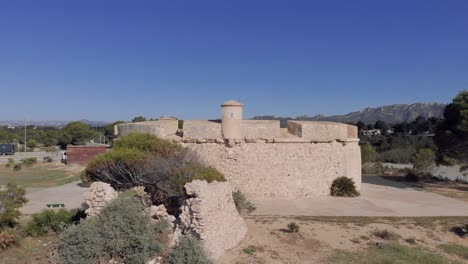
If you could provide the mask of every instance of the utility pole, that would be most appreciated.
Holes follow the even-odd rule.
[[[24,152],[26,152],[26,148],[27,148],[26,144],[27,140],[26,142],[27,138],[27,117],[25,117],[24,130]]]

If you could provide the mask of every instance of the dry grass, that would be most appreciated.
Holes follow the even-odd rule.
[[[79,180],[79,173],[70,170],[63,165],[59,165],[46,163],[41,163],[30,167],[25,167],[24,165],[22,171],[14,171],[10,168],[6,168],[5,166],[0,166],[0,186],[8,183],[12,183],[26,187],[33,187],[44,188],[57,186]]]

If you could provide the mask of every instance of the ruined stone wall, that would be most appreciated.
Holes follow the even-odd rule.
[[[184,145],[196,151],[206,163],[221,171],[234,188],[241,190],[246,196],[253,199],[295,198],[313,196],[321,196],[328,195],[332,181],[336,178],[342,176],[353,178],[359,191],[361,184],[361,158],[358,140],[345,142],[299,143],[246,143],[236,144],[231,147],[218,143],[184,143]]]
[[[190,232],[201,239],[206,252],[209,257],[215,260],[221,256],[228,250],[238,245],[245,236],[247,232],[247,227],[245,221],[239,214],[235,206],[232,194],[232,188],[228,182],[216,182],[208,183],[205,181],[195,180],[186,184],[185,187],[187,194],[194,197],[186,200],[185,204],[181,209],[182,213],[179,217],[185,233]]]

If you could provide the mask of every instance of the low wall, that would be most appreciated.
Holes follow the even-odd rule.
[[[361,186],[361,158],[358,140],[346,142],[312,143],[241,143],[227,148],[225,144],[215,143],[186,143],[182,144],[197,152],[205,162],[221,171],[234,188],[242,191],[247,196],[252,199],[297,198],[301,197],[329,195],[330,187],[333,180],[338,177],[345,176],[352,178],[359,190]]]
[[[20,162],[21,160],[22,159],[34,157],[37,158],[37,162],[42,162],[45,156],[46,157],[51,157],[54,162],[59,162],[61,161],[62,153],[65,151],[59,151],[49,152],[41,151],[39,152],[17,152],[13,155],[10,155],[0,156],[0,163],[7,163],[8,159],[12,158],[15,162]]]

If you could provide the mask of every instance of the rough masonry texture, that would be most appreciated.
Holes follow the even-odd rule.
[[[192,198],[187,199],[181,208],[179,218],[169,214],[164,205],[152,205],[144,209],[144,213],[157,220],[165,219],[170,223],[173,231],[170,242],[170,246],[173,246],[185,236],[194,236],[202,241],[205,250],[209,257],[215,260],[221,256],[228,250],[235,247],[245,236],[247,232],[247,227],[245,221],[239,214],[235,206],[232,194],[233,190],[228,182],[217,182],[207,183],[206,181],[196,180],[184,185],[186,191]],[[86,198],[86,202],[89,207],[85,212],[90,216],[97,216],[107,204],[118,197],[118,192],[113,189],[110,185],[102,182],[94,182],[91,186]],[[140,195],[146,195],[141,187],[137,187],[132,189],[139,191]]]
[[[156,136],[178,142],[187,147],[196,151],[207,164],[216,168],[223,173],[232,187],[241,191],[250,199],[298,198],[302,197],[329,195],[331,185],[334,179],[341,176],[345,176],[353,179],[359,191],[361,186],[361,158],[358,135],[356,126],[331,122],[297,121],[288,121],[288,128],[280,128],[280,122],[276,120],[242,120],[242,104],[234,101],[228,101],[222,105],[222,121],[194,120],[188,120],[184,121],[183,129],[174,130],[177,120],[170,120],[171,126],[167,120],[153,121],[155,128],[151,130],[138,128],[140,123],[132,123],[131,127],[127,124],[116,125],[115,130],[117,136],[132,132],[150,131]],[[160,132],[171,130],[172,134]]]
[[[89,191],[86,195],[85,199],[88,207],[85,212],[90,216],[94,216],[99,214],[102,209],[110,202],[118,197],[118,192],[113,189],[110,184],[105,183],[101,182],[95,182],[90,185]]]
[[[233,201],[232,190],[228,182],[217,182],[207,183],[206,181],[196,180],[185,185],[186,193],[194,197],[185,201],[185,205],[181,208],[182,212],[179,218],[184,233],[191,233],[202,240],[205,250],[209,257],[215,260],[221,256],[228,250],[236,246],[245,236],[247,232],[247,227],[245,222],[238,212]]]

